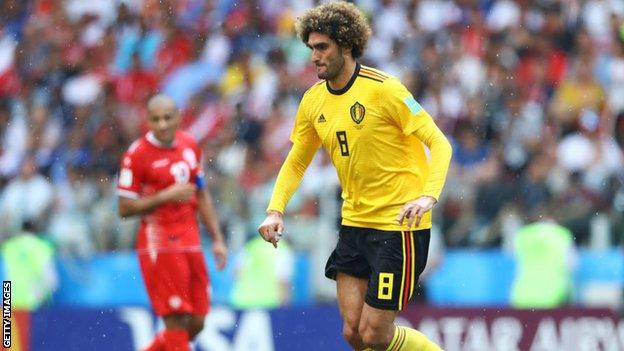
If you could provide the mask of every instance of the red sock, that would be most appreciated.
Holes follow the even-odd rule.
[[[167,329],[163,332],[164,342],[164,350],[169,351],[191,351],[189,344],[189,335],[187,330],[179,329]]]
[[[154,338],[151,344],[146,348],[142,351],[164,351],[164,332],[160,332],[154,336]]]

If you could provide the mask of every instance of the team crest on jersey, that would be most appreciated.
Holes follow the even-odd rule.
[[[363,120],[365,115],[365,107],[357,101],[355,104],[351,106],[350,111],[350,115],[352,119],[356,124],[360,124]]]

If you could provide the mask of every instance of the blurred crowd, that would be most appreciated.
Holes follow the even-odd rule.
[[[304,91],[318,79],[309,63],[309,51],[294,34],[294,21],[300,13],[317,2],[309,0],[30,0],[5,0],[0,3],[0,233],[3,239],[15,235],[26,221],[54,242],[60,252],[82,255],[133,248],[135,223],[117,217],[115,183],[120,157],[132,141],[145,133],[146,100],[157,91],[172,95],[181,110],[182,126],[201,142],[208,183],[216,200],[224,230],[232,247],[241,247],[262,219],[275,176],[290,147],[289,136],[298,103]],[[617,0],[365,0],[356,2],[369,16],[374,33],[362,62],[398,76],[454,143],[454,155],[447,185],[434,217],[447,247],[499,247],[521,224],[549,217],[571,230],[578,245],[589,245],[600,237],[604,246],[622,244],[624,204],[624,2]],[[322,220],[336,226],[339,202],[337,179],[330,161],[321,151],[310,166],[301,188],[289,206],[288,236],[296,250],[312,250]]]

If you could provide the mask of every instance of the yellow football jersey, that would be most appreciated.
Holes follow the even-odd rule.
[[[283,212],[286,204],[296,189],[306,169],[318,148],[322,145],[327,151],[336,169],[342,188],[343,207],[342,214],[344,225],[385,230],[401,230],[406,228],[407,219],[401,227],[395,220],[405,203],[426,194],[438,199],[443,186],[451,154],[450,145],[433,121],[431,117],[416,101],[398,79],[380,71],[358,64],[354,74],[346,86],[338,91],[332,90],[326,81],[319,82],[307,91],[301,101],[291,136],[293,147],[280,172],[268,209]],[[431,211],[424,215],[418,229],[431,228]],[[431,150],[431,160],[426,156],[425,143]]]

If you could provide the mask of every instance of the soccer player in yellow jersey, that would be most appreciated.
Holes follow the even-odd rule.
[[[438,346],[417,330],[393,325],[397,312],[404,308],[413,294],[414,286],[426,263],[431,227],[431,209],[436,203],[444,184],[451,156],[451,146],[430,116],[396,78],[378,70],[360,65],[357,60],[362,54],[371,32],[365,17],[352,3],[332,2],[308,10],[297,22],[297,34],[312,51],[311,59],[321,80],[305,93],[300,104],[291,138],[293,145],[279,173],[265,219],[258,229],[263,238],[277,246],[283,227],[282,215],[287,203],[297,188],[308,165],[321,145],[327,150],[337,170],[342,188],[342,222],[338,242],[326,265],[326,277],[336,280],[338,303],[343,323],[343,336],[355,350],[441,350]],[[430,150],[428,158],[424,146]]]

